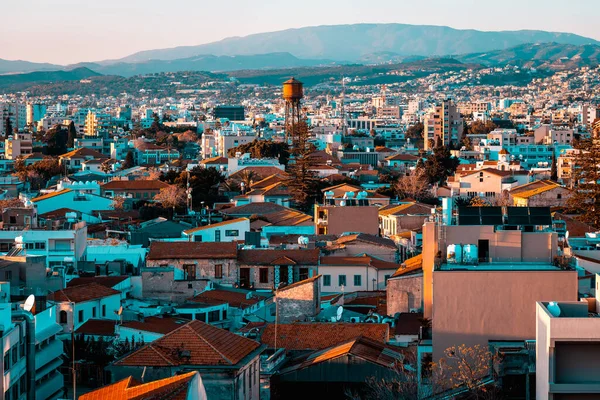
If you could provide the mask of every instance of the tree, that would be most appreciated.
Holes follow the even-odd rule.
[[[45,157],[45,158],[26,167],[22,160],[19,160],[15,165],[16,174],[22,182],[29,182],[30,188],[37,190],[44,188],[46,183],[53,177],[61,174],[62,168],[56,158],[52,157]]]
[[[422,385],[419,381],[417,363],[418,361],[414,350],[410,352],[403,352],[404,358],[393,367],[394,372],[391,377],[377,378],[372,377],[367,379],[367,389],[362,393],[351,392],[347,394],[350,399],[383,400],[405,400],[421,398],[428,399],[451,397],[452,390],[461,390],[460,399],[497,399],[501,398],[497,385],[494,366],[500,362],[500,357],[479,345],[471,346],[461,345],[451,347],[445,350],[445,356],[438,361],[422,365],[424,378],[428,384]]]
[[[242,183],[245,191],[250,191],[252,185],[257,177],[256,173],[252,170],[244,169],[240,174],[239,179],[240,177],[240,188]]]
[[[438,145],[433,149],[433,153],[429,155],[423,164],[425,175],[429,183],[442,185],[446,183],[448,177],[454,174],[460,162],[458,158],[452,156],[449,148],[442,145]]]
[[[570,212],[578,214],[577,219],[600,229],[600,138],[593,138],[579,141],[578,146],[578,152],[575,156],[571,168],[571,182],[575,189],[567,201],[567,206]]]
[[[406,131],[405,135],[407,138],[416,139],[423,139],[424,127],[423,123],[418,123],[409,127]]]
[[[254,141],[229,149],[228,154],[229,157],[234,157],[238,151],[240,154],[250,153],[252,158],[278,158],[280,163],[286,165],[288,162],[290,155],[290,150],[288,144],[281,142],[275,142],[271,140],[254,140]]]
[[[112,200],[111,207],[115,210],[122,210],[124,209],[125,199],[124,197],[120,196],[114,196]]]
[[[475,196],[470,199],[469,206],[474,207],[487,207],[491,205],[489,201],[486,199],[482,197],[478,196]]]
[[[429,186],[427,177],[423,169],[416,169],[407,176],[401,176],[396,184],[396,190],[400,198],[410,198],[418,200],[429,195]]]
[[[550,179],[555,182],[558,181],[558,180],[557,160],[555,155],[554,152],[552,158],[551,171],[551,175]]]
[[[68,130],[67,145],[68,148],[72,148],[74,147],[74,143],[77,136],[77,131],[76,129],[73,121],[71,121],[68,126]]]
[[[133,153],[130,149],[127,154],[125,159],[121,167],[122,170],[128,169],[134,167],[134,160]]]
[[[315,149],[313,145],[308,143],[301,139],[292,150],[294,157],[293,163],[289,164],[287,170],[289,177],[284,182],[292,194],[292,198],[296,207],[304,211],[311,212],[313,204],[321,198],[321,190],[328,185],[319,179],[313,169],[315,161],[311,155]],[[309,136],[309,128],[306,121],[301,121],[296,127],[299,138],[306,138]]]
[[[197,206],[203,203],[208,206],[212,206],[215,202],[225,200],[227,199],[219,195],[219,186],[225,182],[225,178],[220,171],[213,167],[206,168],[196,167],[189,172],[189,182],[192,193],[193,206]],[[184,171],[175,179],[175,183],[182,188],[186,188],[188,179],[188,172]]]
[[[46,144],[46,154],[51,156],[55,156],[65,154],[68,150],[67,144],[68,140],[68,131],[60,125],[56,125],[47,131],[45,135],[43,140]]]
[[[485,123],[479,120],[474,120],[468,127],[468,132],[464,132],[466,133],[473,134],[485,134],[489,133],[497,128],[497,125],[495,124],[491,121],[486,121]]]
[[[160,190],[160,191],[154,198],[155,201],[161,203],[163,207],[175,209],[184,205],[187,197],[185,189],[175,185],[171,185]]]

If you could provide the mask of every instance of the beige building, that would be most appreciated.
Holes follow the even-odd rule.
[[[425,150],[431,150],[436,144],[439,138],[440,143],[448,147],[451,143],[458,144],[462,140],[463,132],[463,121],[457,108],[451,100],[445,100],[424,117],[424,142]]]
[[[21,156],[32,154],[32,133],[14,133],[12,136],[5,140],[5,159],[15,160]]]
[[[446,202],[442,215],[437,222],[425,222],[423,229],[423,287],[424,317],[432,319],[432,351],[434,360],[440,359],[448,347],[462,344],[487,346],[489,340],[526,340],[535,338],[535,304],[539,301],[577,301],[578,280],[576,271],[567,265],[559,266],[556,261],[559,255],[558,236],[552,228],[552,222],[548,209],[520,208],[508,208],[508,214],[504,215],[501,207],[473,207],[461,208],[456,218],[452,214],[450,202]]]
[[[319,235],[340,235],[346,233],[364,233],[379,236],[379,208],[375,206],[368,206],[328,205],[315,205],[315,223],[316,227],[315,232]]]
[[[593,303],[572,301],[544,302],[537,302],[536,307],[537,326],[536,331],[536,400],[600,399],[600,320],[596,313],[589,314],[589,307],[596,311],[596,298]]]

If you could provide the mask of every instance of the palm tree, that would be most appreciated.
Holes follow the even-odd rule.
[[[250,190],[255,178],[257,177],[256,173],[254,171],[248,170],[246,169],[240,173],[240,178],[242,183],[244,184],[243,187],[246,190]]]

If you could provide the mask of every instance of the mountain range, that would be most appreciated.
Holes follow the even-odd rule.
[[[171,60],[209,54],[217,56],[249,55],[279,52],[288,52],[299,58],[316,59],[329,59],[339,61],[356,62],[366,55],[379,52],[390,52],[406,56],[419,56],[430,57],[483,52],[508,48],[527,43],[553,42],[572,45],[599,44],[596,40],[569,33],[564,33],[530,30],[493,32],[473,30],[462,30],[441,26],[394,24],[356,24],[348,25],[318,26],[256,34],[243,37],[231,37],[216,42],[194,46],[185,46],[163,49],[142,51],[109,63],[120,62],[141,62],[151,60]]]
[[[188,71],[207,71],[224,72],[247,70],[317,67],[353,64],[375,65],[380,64],[413,62],[433,57],[446,56],[465,63],[489,66],[509,64],[556,69],[587,65],[597,65],[600,60],[600,42],[574,34],[539,31],[514,31],[488,32],[472,30],[460,30],[446,27],[397,24],[358,24],[348,25],[308,27],[225,39],[217,42],[196,46],[179,47],[139,52],[118,60],[109,60],[63,66],[45,63],[34,63],[23,61],[0,60],[0,76],[38,71],[67,71],[83,68],[105,75],[131,76],[150,73]]]

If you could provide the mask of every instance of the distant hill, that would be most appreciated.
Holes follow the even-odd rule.
[[[456,56],[458,60],[469,63],[476,63],[488,66],[497,66],[514,65],[524,67],[530,67],[552,69],[568,69],[586,66],[595,66],[600,64],[600,46],[595,44],[585,45],[576,45],[553,43],[545,43],[541,44],[524,44],[507,49]]]
[[[56,70],[62,68],[61,66],[52,64],[44,63],[36,63],[27,61],[17,60],[10,60],[0,59],[0,74],[13,73],[23,73],[36,71],[51,70]]]
[[[12,90],[16,90],[36,84],[79,80],[102,75],[87,68],[77,68],[69,71],[60,70],[58,71],[42,71],[20,74],[0,75],[0,88],[5,89],[9,88]]]
[[[149,60],[172,60],[206,54],[232,56],[274,53],[290,53],[295,57],[309,59],[326,59],[355,62],[367,55],[375,53],[388,52],[404,55],[413,55],[426,57],[485,52],[500,49],[507,49],[525,43],[537,43],[552,42],[577,45],[592,44],[600,44],[596,40],[573,34],[530,30],[489,32],[474,30],[462,30],[439,26],[396,24],[356,24],[350,25],[318,26],[256,34],[243,37],[233,37],[211,43],[195,46],[185,46],[163,49],[142,51],[118,60],[106,61],[111,63],[122,62],[143,62]]]
[[[136,63],[127,63],[121,62],[113,64],[84,63],[69,67],[85,67],[103,74],[110,75],[131,76],[152,73],[186,71],[213,71],[217,72],[252,69],[290,68],[294,67],[327,65],[333,62],[326,60],[320,60],[300,59],[288,53],[268,53],[254,55],[232,56],[225,56],[203,55],[173,60],[152,60]]]

